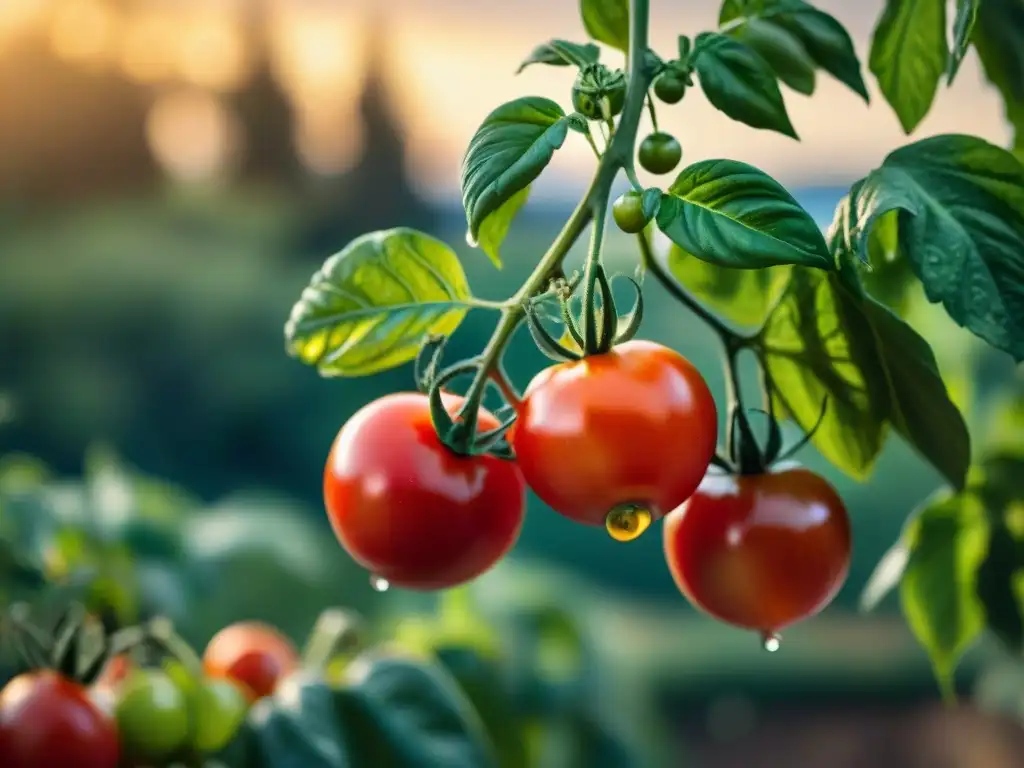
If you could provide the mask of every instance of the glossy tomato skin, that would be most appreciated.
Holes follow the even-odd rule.
[[[0,694],[0,764],[5,768],[49,768],[53,766],[73,766],[77,768],[117,768],[120,757],[120,749],[114,720],[91,701],[85,688],[52,671],[38,671],[21,675],[10,681]]]
[[[229,678],[243,685],[253,700],[271,695],[281,680],[299,667],[300,663],[298,652],[290,640],[272,627],[258,622],[240,622],[222,629],[211,639],[204,652],[203,659],[204,670],[211,678]]]
[[[666,560],[677,586],[695,606],[724,622],[770,634],[817,613],[830,603],[845,581],[851,557],[851,529],[845,506],[833,487],[824,479],[802,467],[791,467],[763,474],[733,476],[713,470],[686,504],[666,517],[663,530]]]
[[[361,409],[341,428],[328,458],[324,478],[324,497],[328,516],[337,538],[349,554],[370,573],[400,587],[417,590],[437,590],[466,582],[486,571],[514,546],[522,525],[525,506],[525,485],[516,463],[488,455],[467,457],[457,455],[441,443],[431,422],[428,397],[418,393],[397,393],[380,398]],[[499,426],[494,416],[481,408],[478,421],[480,432]],[[463,401],[460,397],[446,394],[442,397],[449,412],[453,414]]]
[[[563,515],[581,523],[604,526],[608,513],[620,505],[633,504],[649,510],[656,520],[685,501],[698,486],[716,449],[717,416],[714,398],[699,371],[678,352],[649,341],[633,340],[614,347],[611,352],[553,366],[540,372],[527,388],[510,440],[527,483],[545,503]]]

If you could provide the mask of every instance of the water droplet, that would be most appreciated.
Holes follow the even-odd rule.
[[[465,238],[467,245],[472,248],[475,248],[479,246],[479,241],[475,238],[470,230],[467,230]]]
[[[376,591],[382,593],[387,591],[390,587],[390,582],[386,579],[382,577],[374,575],[371,575],[370,580],[371,587]]]
[[[627,542],[635,540],[649,528],[653,521],[653,516],[651,510],[643,506],[632,504],[625,504],[611,510],[606,517],[605,524],[606,530],[613,539],[620,542]]]
[[[781,645],[781,638],[778,634],[771,632],[766,632],[762,634],[762,643],[764,650],[770,653],[773,653],[779,650]]]

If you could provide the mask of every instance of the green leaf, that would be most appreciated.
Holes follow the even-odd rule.
[[[978,11],[981,0],[957,0],[957,10],[954,25],[954,40],[949,62],[947,83],[952,85],[971,42],[971,38],[977,18]]]
[[[515,217],[526,202],[529,196],[530,186],[528,185],[511,197],[498,209],[484,220],[479,230],[478,236],[478,245],[488,256],[496,267],[501,268],[502,264],[500,253],[500,248],[508,232]]]
[[[629,11],[628,0],[580,0],[580,12],[587,34],[593,39],[623,51],[628,51],[629,43]]]
[[[716,265],[697,258],[674,244],[669,254],[667,265],[672,275],[698,299],[717,313],[740,326],[753,327],[761,326],[785,290],[789,275],[789,268],[784,266],[761,269],[739,269]]]
[[[773,130],[794,138],[798,138],[789,118],[776,78],[769,64],[748,45],[721,33],[701,33],[694,42],[693,63],[705,95],[713,106],[731,118],[755,128]]]
[[[876,77],[884,97],[894,110],[904,131],[910,134],[928,113],[933,102],[941,79],[948,69],[949,53],[946,36],[946,0],[886,0],[886,6],[874,31],[869,57],[869,69]]]
[[[293,308],[285,329],[288,353],[309,365],[316,366],[323,376],[363,376],[398,366],[415,358],[424,338],[433,334],[450,334],[457,328],[467,310],[475,305],[465,275],[454,250],[439,240],[405,227],[362,235],[324,263]]]
[[[900,591],[904,613],[913,632],[928,652],[943,692],[949,699],[954,696],[953,675],[959,659],[980,634],[984,624],[982,607],[975,593],[976,573],[985,555],[988,530],[983,509],[973,496],[952,496],[945,493],[926,504],[910,522],[904,536],[909,552],[909,556]]]
[[[524,97],[497,107],[483,122],[470,142],[462,167],[461,188],[471,238],[477,239],[487,218],[498,213],[507,203],[536,179],[551,160],[555,151],[564,143],[569,127],[564,111],[556,102],[540,97]],[[504,216],[511,219],[506,210]]]
[[[705,160],[685,168],[664,196],[656,219],[660,229],[683,250],[702,260],[723,266],[750,269],[785,264],[801,264],[826,269],[832,267],[832,259],[820,229],[814,220],[782,185],[760,170],[742,162],[727,160]]]
[[[962,488],[969,461],[969,437],[963,419],[950,399],[928,344],[908,325],[861,290],[846,268],[841,274],[794,268],[785,294],[769,318],[762,335],[766,369],[772,382],[775,401],[806,431],[813,427],[826,397],[829,405],[812,443],[839,469],[860,480],[868,476],[881,450],[889,427],[893,427],[955,486]]]
[[[990,532],[986,557],[979,569],[977,577],[977,594],[983,606],[987,626],[1013,654],[1024,654],[1024,596],[1016,588],[1024,576],[1024,452],[1021,445],[1012,450],[1002,449],[988,455],[973,474],[971,491],[981,500],[990,523]]]
[[[349,758],[344,734],[340,727],[341,719],[335,705],[333,691],[321,681],[293,677],[285,680],[272,698],[263,699],[255,704],[248,718],[248,725],[255,735],[253,751],[258,752],[260,761],[275,768],[353,768],[362,764]]]
[[[771,22],[753,18],[732,30],[729,34],[747,45],[755,51],[769,64],[775,75],[792,89],[805,95],[813,94],[815,87],[815,64],[799,39],[789,31]]]
[[[972,41],[980,59],[985,76],[999,91],[1002,96],[1007,120],[1015,130],[1014,152],[1024,160],[1024,5],[1018,0],[985,0],[978,9],[976,23],[972,36]]]
[[[943,135],[916,142],[892,152],[880,167],[867,177],[857,195],[857,247],[864,253],[866,239],[879,217],[898,210],[900,251],[922,283],[929,301],[943,304],[952,319],[992,345],[1009,353],[1017,361],[1024,359],[1024,166],[1010,153],[974,136]]]
[[[503,670],[497,660],[491,658],[479,649],[468,645],[446,645],[435,650],[438,660],[458,683],[479,716],[498,754],[500,768],[520,768],[528,764],[522,724],[514,711],[502,674]]]
[[[801,0],[763,0],[760,9],[753,7],[744,10],[744,3],[728,0],[723,5],[719,21],[720,25],[750,23],[741,21],[745,15],[750,19],[757,19],[787,32],[798,40],[816,66],[823,69],[863,98],[865,102],[869,101],[869,95],[862,75],[860,63],[850,35],[839,21],[830,15]]]
[[[353,766],[444,766],[448,768],[488,768],[498,763],[479,718],[457,685],[442,669],[399,657],[366,655],[353,661],[346,670],[347,685],[335,695],[350,727],[350,751]]]
[[[517,74],[521,73],[525,68],[533,64],[543,64],[555,66],[574,66],[581,67],[589,63],[594,63],[598,61],[600,56],[600,50],[598,46],[592,43],[580,44],[558,39],[553,39],[536,47],[526,59],[519,66]]]
[[[862,611],[871,611],[894,589],[899,585],[909,559],[909,551],[905,542],[901,539],[886,552],[877,564],[861,595],[860,606]]]

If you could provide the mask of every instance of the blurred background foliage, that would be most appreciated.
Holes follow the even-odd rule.
[[[482,697],[489,687],[470,678],[497,642],[510,687],[507,700],[480,704],[485,717],[501,723],[501,708],[514,701],[525,728],[561,713],[600,752],[600,737],[619,729],[675,767],[686,753],[700,766],[972,765],[983,761],[939,763],[926,746],[939,731],[969,722],[974,746],[997,759],[1012,745],[1021,754],[1020,733],[931,709],[937,694],[927,660],[906,629],[892,597],[872,616],[855,615],[860,592],[877,561],[899,535],[906,515],[940,484],[939,476],[893,438],[869,483],[859,484],[837,474],[808,448],[798,457],[834,482],[850,508],[857,548],[847,587],[821,617],[786,634],[780,653],[765,655],[756,638],[698,616],[677,593],[664,565],[657,530],[626,546],[564,520],[533,499],[514,557],[455,598],[376,592],[334,541],[322,513],[321,476],[327,450],[342,422],[373,397],[414,386],[409,367],[364,379],[326,381],[284,355],[282,327],[291,306],[323,258],[363,231],[400,224],[422,228],[456,245],[479,296],[498,299],[512,294],[569,211],[565,204],[530,203],[506,244],[502,272],[464,244],[464,222],[458,205],[423,193],[407,176],[403,135],[371,24],[361,93],[351,99],[363,141],[351,162],[332,163],[332,102],[315,112],[317,90],[298,87],[258,56],[237,72],[208,37],[205,69],[162,70],[155,42],[147,59],[137,43],[177,18],[172,6],[132,2],[7,0],[0,13],[0,181],[0,566],[21,579],[0,580],[6,600],[24,596],[38,567],[61,586],[48,599],[84,589],[122,622],[164,612],[200,645],[220,626],[242,618],[262,618],[301,638],[324,606],[345,605],[374,618],[384,635],[433,652]],[[979,441],[1017,441],[1024,432],[1024,378],[1007,359],[955,328],[908,286],[906,275],[881,271],[873,278],[888,300],[912,305],[912,321],[929,338]],[[643,334],[682,351],[723,392],[717,342],[701,324],[651,284]],[[961,686],[998,711],[1024,714],[1020,666],[985,644],[961,667]],[[82,28],[118,12],[137,26],[135,48],[125,41],[118,68],[102,64]],[[478,352],[490,334],[492,317],[471,316],[450,345],[452,359]],[[507,366],[520,386],[545,362],[522,333],[509,351]],[[793,191],[824,227],[845,188],[811,187]],[[610,235],[612,268],[631,274],[637,258],[625,236]],[[602,725],[572,717],[583,699],[599,704]],[[259,48],[259,14],[254,10],[240,38]],[[65,15],[13,18],[31,5]]]

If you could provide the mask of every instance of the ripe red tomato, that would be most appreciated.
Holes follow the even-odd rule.
[[[271,695],[281,680],[300,666],[299,654],[290,640],[273,628],[258,622],[240,622],[222,629],[211,639],[204,652],[203,663],[206,674],[212,678],[228,678],[242,684],[254,700]]]
[[[717,414],[714,399],[699,371],[678,352],[652,342],[635,340],[614,347],[610,352],[552,366],[539,373],[527,387],[511,439],[518,463],[528,484],[546,504],[565,516],[584,524],[603,525],[610,512],[628,505],[649,511],[652,519],[658,519],[685,501],[698,487],[716,448]]]
[[[513,547],[522,526],[525,504],[525,485],[516,463],[489,455],[467,457],[454,454],[439,439],[431,422],[428,397],[417,393],[397,393],[380,398],[361,409],[341,429],[330,452],[324,475],[324,497],[328,516],[337,538],[350,555],[375,576],[401,587],[420,590],[444,589],[470,580],[489,569]],[[481,408],[478,427],[483,431],[499,426],[494,416]],[[446,394],[442,397],[449,412],[455,413],[463,398]]]
[[[49,768],[57,766],[74,766],[78,768],[117,768],[120,759],[118,738],[114,721],[91,701],[85,688],[53,671],[46,670],[23,674],[10,681],[0,694],[0,764],[5,768]]]
[[[824,479],[802,467],[792,467],[762,474],[733,476],[713,469],[687,503],[666,517],[664,528],[665,555],[675,583],[694,605],[722,621],[768,634],[820,612],[835,596],[847,576],[851,553],[851,531],[846,509],[834,488]]]

